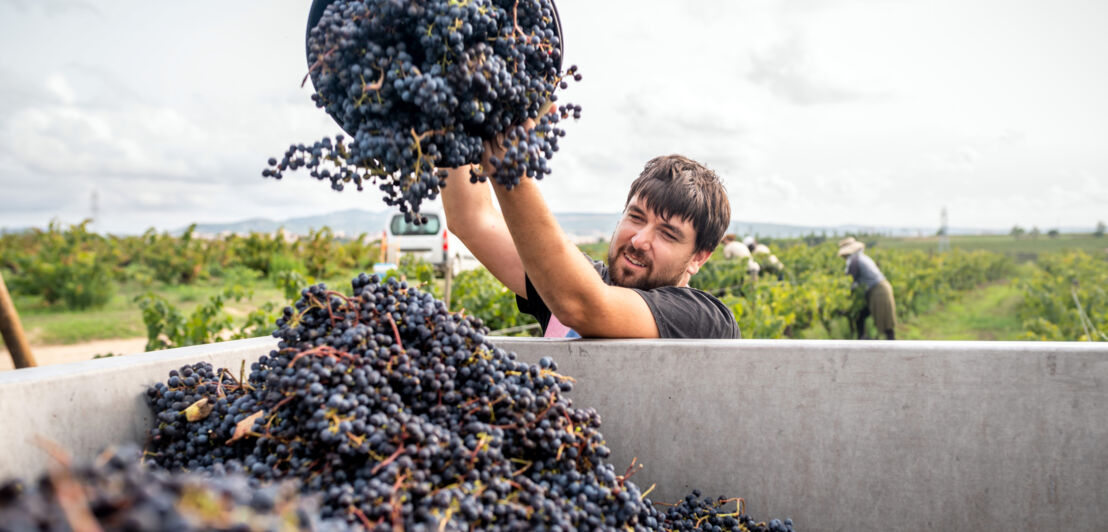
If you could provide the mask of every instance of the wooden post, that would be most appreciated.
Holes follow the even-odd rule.
[[[452,256],[447,258],[444,275],[444,295],[443,300],[448,312],[450,309],[451,296],[452,286],[452,282],[454,265]]]
[[[28,344],[15,308],[0,272],[0,333],[13,361],[15,369],[38,366]]]
[[[379,242],[380,243],[379,250],[379,258],[378,262],[388,262],[388,256],[387,252],[388,246],[387,232],[383,229],[381,235]]]

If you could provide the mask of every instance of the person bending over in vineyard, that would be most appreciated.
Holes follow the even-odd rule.
[[[771,252],[768,246],[762,243],[755,243],[752,250],[752,260],[756,262],[765,273],[770,274],[774,274],[779,281],[783,279],[784,275],[784,266],[777,256]]]
[[[876,328],[890,340],[895,339],[896,317],[894,296],[892,288],[874,261],[864,253],[865,244],[857,241],[852,237],[847,237],[839,242],[839,250],[838,255],[846,260],[846,273],[853,277],[852,289],[864,285],[866,292],[866,304],[856,321],[859,339],[867,338],[865,323],[866,317],[872,314]]]
[[[724,235],[723,242],[723,255],[725,259],[734,260],[745,263],[746,275],[756,280],[761,267],[753,258],[747,246],[737,239],[737,237],[733,234]]]
[[[622,215],[612,235],[606,265],[583,254],[560,228],[540,192],[538,180],[523,178],[510,190],[499,184],[491,185],[500,208],[499,213],[492,203],[488,182],[471,183],[470,171],[483,176],[491,170],[490,157],[502,155],[502,149],[486,146],[482,165],[447,169],[446,186],[441,190],[448,229],[457,235],[478,260],[517,297],[519,311],[536,316],[546,337],[740,338],[740,332],[731,311],[714,296],[688,286],[688,282],[710,256],[729,225],[730,207],[724,187],[714,172],[681,155],[659,156],[649,161],[640,176],[631,184]]]

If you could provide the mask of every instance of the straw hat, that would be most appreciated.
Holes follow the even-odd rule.
[[[865,248],[865,244],[861,242],[856,241],[851,237],[840,242],[840,247],[838,252],[838,256],[843,257],[847,257]]]
[[[743,244],[749,247],[750,246],[754,244],[755,244],[755,240],[753,236],[746,236],[742,241]]]

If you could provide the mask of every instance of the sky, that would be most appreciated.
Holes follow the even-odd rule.
[[[951,226],[990,229],[1088,227],[1108,218],[1108,9],[1102,0],[557,0],[565,41],[565,63],[578,65],[584,77],[559,96],[583,107],[582,119],[570,125],[541,188],[554,212],[619,212],[631,183],[652,156],[680,152],[719,173],[730,195],[733,220],[819,226],[848,224],[937,228],[944,206]],[[280,220],[353,208],[380,211],[386,208],[377,192],[336,191],[302,173],[277,181],[260,177],[266,161],[294,143],[309,143],[340,131],[299,84],[306,73],[304,38],[308,0],[190,0],[0,0],[0,229],[77,222],[96,214],[95,230],[123,234],[258,217]]]

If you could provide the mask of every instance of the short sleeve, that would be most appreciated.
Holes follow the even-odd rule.
[[[516,298],[517,309],[522,313],[531,315],[537,320],[541,327],[542,332],[545,334],[551,316],[551,312],[537,292],[529,279],[525,273],[525,287],[527,298],[520,297],[517,293]]]
[[[675,287],[671,286],[646,290],[634,289],[648,305],[654,317],[661,338],[737,339],[742,337],[732,311],[715,297],[705,292],[689,287]]]
[[[516,294],[516,301],[517,309],[522,313],[529,314],[536,318],[540,325],[543,333],[545,334],[552,314],[546,304],[542,299],[525,273],[525,286],[526,298]],[[597,273],[605,283],[610,284],[610,280],[607,267],[604,263],[590,258],[586,254],[582,254],[590,261]]]

